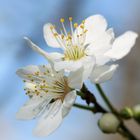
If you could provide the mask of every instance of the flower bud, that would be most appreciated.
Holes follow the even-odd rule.
[[[133,117],[133,113],[134,114],[132,109],[128,107],[126,107],[120,111],[121,116],[126,119],[129,119]]]
[[[140,123],[140,104],[137,105],[133,107],[134,118]]]
[[[98,122],[98,124],[101,130],[105,133],[113,133],[117,132],[117,130],[119,126],[120,122],[117,118],[116,116],[111,113],[105,113],[107,114],[103,114],[103,115]]]

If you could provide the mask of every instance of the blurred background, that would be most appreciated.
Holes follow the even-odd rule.
[[[58,139],[65,140],[103,140],[123,140],[123,138],[117,134],[113,135],[106,135],[101,132],[97,126],[97,122],[100,115],[94,115],[89,112],[73,108],[69,115],[65,118],[63,123],[59,129],[54,133],[46,138],[40,138],[32,136],[32,130],[36,124],[36,120],[30,121],[22,121],[16,120],[15,115],[17,111],[27,99],[23,90],[23,83],[15,74],[16,70],[20,67],[32,64],[44,64],[48,62],[43,57],[31,50],[23,40],[23,36],[31,37],[34,42],[47,51],[53,51],[45,43],[42,31],[43,25],[47,22],[51,22],[59,26],[59,19],[63,16],[66,20],[70,16],[72,16],[75,22],[79,23],[85,18],[94,14],[102,14],[108,20],[109,27],[113,27],[117,36],[128,30],[132,30],[138,32],[140,35],[140,0],[50,0],[42,0],[38,1],[32,0],[0,0],[0,140],[54,140]],[[140,40],[138,37],[135,47],[132,49],[131,53],[122,60],[118,62],[120,66],[112,80],[102,85],[108,96],[115,106],[119,109],[124,106],[132,106],[140,102]],[[139,131],[140,129],[133,121],[128,121],[128,125],[131,130],[140,137]],[[95,88],[95,87],[88,84],[89,88],[93,90],[100,103],[104,105]],[[78,99],[77,102],[83,102]]]

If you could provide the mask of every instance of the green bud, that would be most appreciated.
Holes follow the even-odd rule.
[[[103,114],[103,115],[98,122],[99,128],[105,133],[116,133],[119,126],[120,122],[116,116],[114,114],[110,113],[105,113],[107,114]]]
[[[140,123],[140,104],[137,105],[133,107],[134,118]]]
[[[132,109],[128,107],[126,107],[120,111],[121,116],[126,119],[128,119],[132,118],[134,114]]]

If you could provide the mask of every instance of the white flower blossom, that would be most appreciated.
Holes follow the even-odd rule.
[[[81,78],[80,74],[82,73],[83,69],[79,69],[79,72],[71,72],[69,76],[64,76],[64,71],[57,72],[49,65],[39,65],[41,66],[29,65],[31,66],[24,67],[18,70],[17,73],[23,80],[25,82],[25,86],[24,89],[29,97],[29,99],[24,105],[17,113],[17,118],[20,119],[27,120],[36,118],[40,117],[38,124],[34,131],[35,135],[42,136],[46,136],[53,132],[61,123],[63,119],[69,112],[76,98],[76,91],[73,89],[80,89],[82,85],[81,81],[83,81],[79,78]]]
[[[90,80],[94,83],[102,83],[110,79],[113,75],[118,66],[118,64],[109,64],[107,63],[111,63],[124,57],[130,52],[131,48],[135,45],[136,39],[138,36],[138,34],[132,31],[128,31],[122,35],[116,38],[114,37],[114,33],[112,29],[109,29],[108,31],[108,35],[102,39],[101,40],[99,39],[96,43],[92,44],[89,44],[94,47],[91,47],[89,46],[90,49],[89,50],[90,52],[94,52],[96,59],[96,65],[92,71],[90,76]],[[97,46],[97,47],[94,46],[98,45]],[[109,43],[108,41],[109,39]]]
[[[70,24],[70,32],[67,32],[64,23],[64,18],[60,19],[61,25],[62,23],[62,28],[60,33],[57,32],[55,26],[49,23],[44,26],[44,37],[46,42],[49,46],[62,49],[62,53],[55,52],[51,53],[48,53],[43,50],[33,43],[27,38],[26,38],[30,44],[31,47],[42,55],[46,58],[52,63],[53,63],[54,67],[57,71],[62,70],[75,71],[82,67],[84,68],[83,75],[83,80],[90,78],[92,82],[96,83],[100,83],[110,79],[118,66],[117,64],[109,65],[108,64],[108,63],[122,58],[128,54],[133,46],[134,46],[136,39],[138,35],[134,32],[132,31],[128,31],[115,39],[115,36],[112,28],[107,29],[107,22],[105,18],[103,16],[99,15],[93,15],[82,21],[83,22],[79,25],[76,23],[73,24],[72,19],[72,17],[69,18]]]

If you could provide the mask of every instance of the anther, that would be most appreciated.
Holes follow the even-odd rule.
[[[29,92],[31,91],[27,91],[27,94],[31,93]]]
[[[61,38],[64,39],[64,35],[62,33]]]
[[[83,32],[86,33],[88,30],[87,29]]]
[[[40,93],[41,92],[36,92],[37,97]]]
[[[58,33],[57,33],[52,34],[56,37],[57,35],[58,37]]]
[[[84,25],[85,21],[85,20],[83,20],[82,22]]]
[[[78,24],[76,23],[74,23],[74,28],[77,28],[78,26]]]
[[[33,76],[29,75],[26,77],[30,78]]]
[[[48,91],[49,90],[45,90],[46,94]]]
[[[39,75],[39,71],[38,71],[34,73],[36,74],[35,75],[39,76],[37,75]]]
[[[61,18],[60,21],[62,23],[65,21],[64,18]]]
[[[46,75],[48,73],[45,72],[42,74]]]
[[[54,26],[50,26],[50,29],[53,30],[54,28]]]
[[[72,17],[69,17],[69,21],[72,21]]]
[[[80,28],[84,29],[84,25],[80,25]]]

